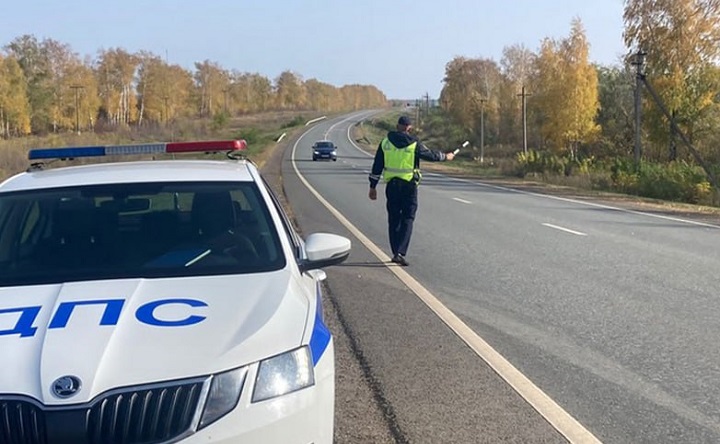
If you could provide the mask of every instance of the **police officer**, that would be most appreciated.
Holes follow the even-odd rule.
[[[388,227],[391,250],[393,255],[392,262],[406,266],[409,264],[405,257],[409,246],[416,211],[418,206],[417,191],[420,178],[420,159],[434,162],[454,159],[454,153],[445,153],[426,148],[417,138],[409,133],[412,127],[410,118],[402,115],[397,122],[397,131],[390,131],[386,138],[382,140],[377,150],[371,172],[369,176],[370,187],[368,196],[372,200],[377,200],[377,192],[376,187],[381,175],[386,183],[386,206],[388,214]]]

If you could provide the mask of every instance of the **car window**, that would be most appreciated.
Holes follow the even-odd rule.
[[[283,268],[285,263],[277,232],[256,184],[249,182],[167,183],[119,184],[39,190],[0,194],[0,286],[20,285],[81,280],[116,278],[188,276],[261,272]]]

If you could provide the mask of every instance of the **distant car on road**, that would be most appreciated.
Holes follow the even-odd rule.
[[[319,159],[328,159],[333,161],[337,161],[337,149],[336,145],[332,142],[327,140],[322,140],[316,142],[313,146],[313,155],[312,160],[315,161]]]

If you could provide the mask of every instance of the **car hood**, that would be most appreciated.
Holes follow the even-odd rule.
[[[299,346],[307,323],[309,302],[288,270],[278,272],[237,276],[82,282],[0,289],[0,352],[3,364],[0,374],[0,394],[28,395],[48,405],[86,402],[102,392],[119,387],[205,375],[245,365]],[[82,382],[80,392],[64,401],[51,393],[53,382],[64,376],[74,376]]]

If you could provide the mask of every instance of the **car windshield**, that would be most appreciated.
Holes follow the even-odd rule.
[[[262,272],[283,268],[285,264],[277,233],[256,184],[250,182],[210,183],[169,183],[118,184],[37,190],[0,194],[0,286],[6,286],[117,278],[150,278]]]
[[[317,148],[333,148],[333,146],[332,142],[318,142],[316,145]]]

